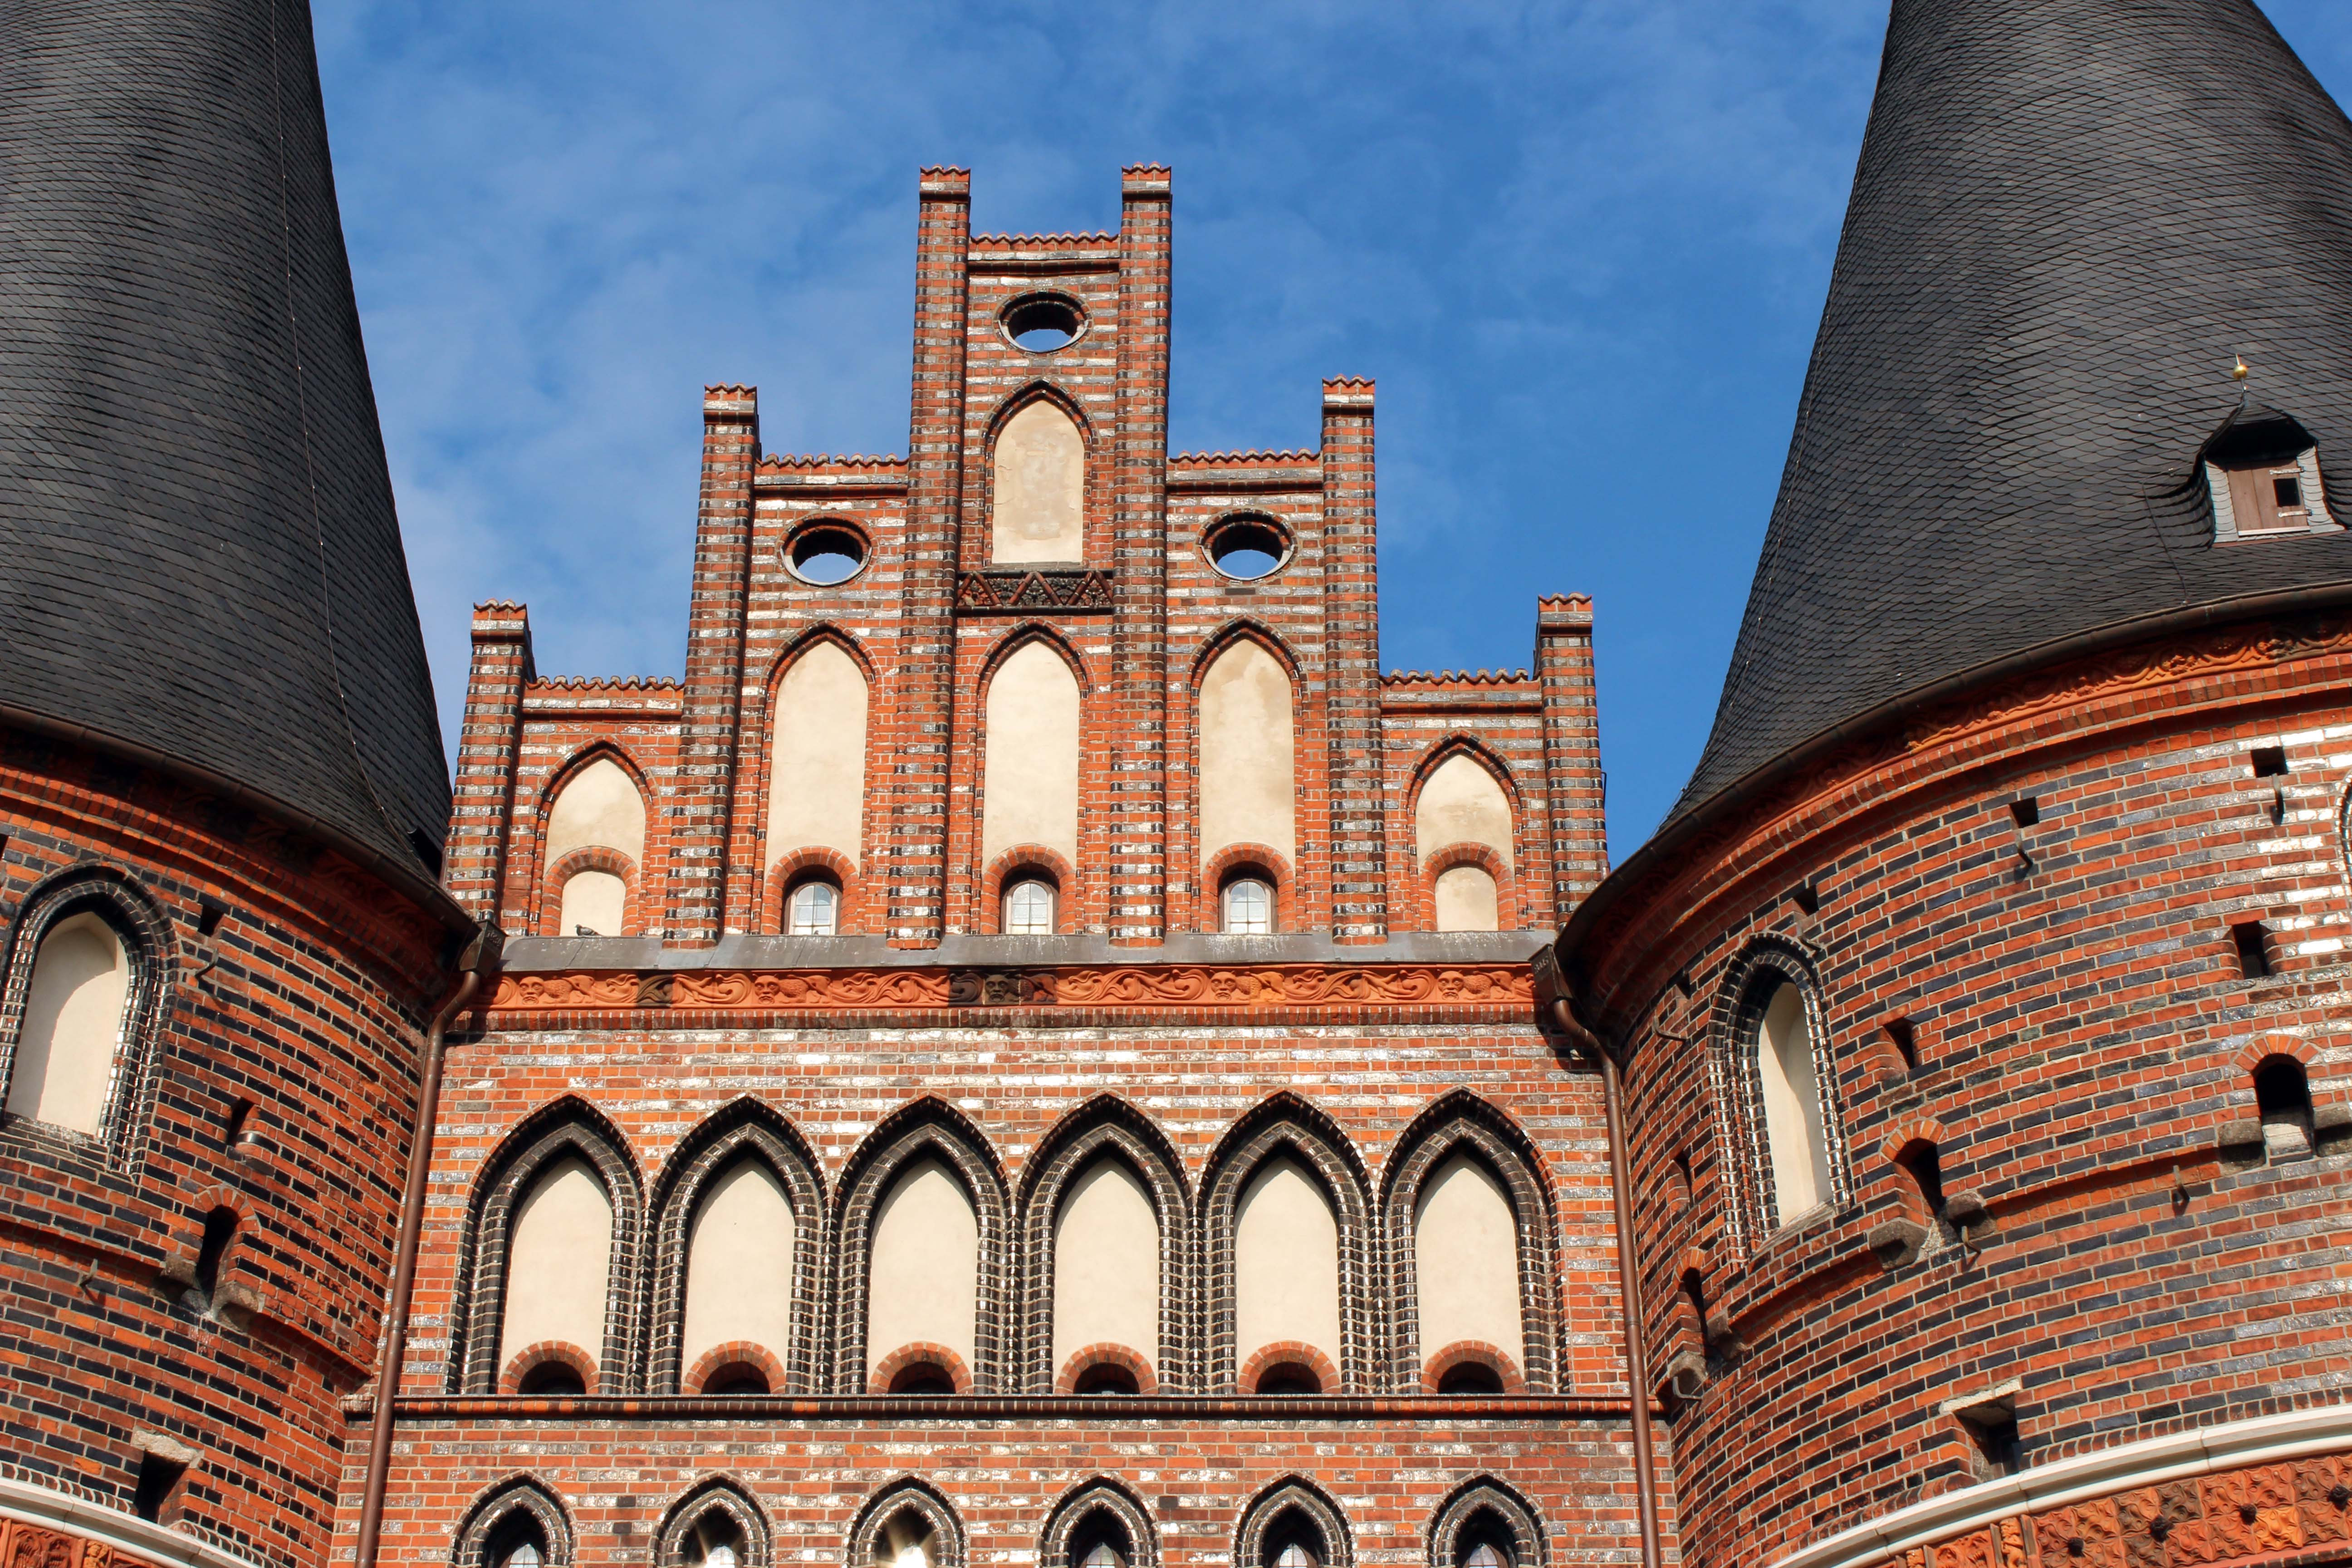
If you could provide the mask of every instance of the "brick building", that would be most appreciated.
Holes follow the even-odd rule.
[[[1372,384],[1326,381],[1317,451],[1170,455],[1171,174],[1129,168],[1115,234],[972,236],[962,170],[921,174],[909,436],[903,458],[769,456],[751,387],[709,387],[683,680],[542,677],[521,605],[479,605],[454,790],[446,781],[334,206],[305,6],[293,0],[29,1],[0,30],[0,1568],[1548,1568],[1634,1562],[1801,1568],[2352,1563],[2343,953],[2352,922],[2352,552],[2333,454],[2352,439],[2352,128],[2247,0],[1899,0],[1781,492],[1706,752],[1666,824],[1612,873],[1603,840],[1589,602],[1539,600],[1530,674],[1380,672]]]

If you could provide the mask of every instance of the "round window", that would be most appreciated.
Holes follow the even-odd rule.
[[[1272,575],[1286,563],[1292,547],[1288,532],[1270,518],[1250,515],[1228,519],[1213,527],[1204,538],[1203,549],[1213,566],[1225,576],[1244,582]]]
[[[790,538],[785,548],[787,565],[794,576],[806,584],[827,586],[840,584],[856,575],[866,563],[867,545],[857,531],[837,522],[814,522],[802,528]]]
[[[1083,332],[1086,318],[1076,301],[1063,294],[1027,294],[1009,304],[1002,314],[1004,333],[1015,345],[1030,353],[1051,353],[1067,346]]]

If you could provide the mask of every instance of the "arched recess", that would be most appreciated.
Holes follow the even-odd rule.
[[[986,868],[1017,847],[1034,846],[1051,851],[1072,868],[1085,863],[1079,848],[1080,786],[1087,679],[1083,660],[1063,642],[1041,628],[1022,628],[1002,642],[983,672],[982,697],[984,733],[979,861]],[[1064,901],[1076,898],[1076,887],[1064,885],[1059,891]]]
[[[1506,1568],[1548,1568],[1548,1542],[1537,1511],[1520,1493],[1499,1479],[1483,1475],[1462,1484],[1441,1504],[1432,1519],[1428,1539],[1429,1568],[1465,1568],[1470,1555],[1480,1544],[1493,1544],[1507,1556]]]
[[[928,1096],[894,1111],[853,1153],[842,1175],[834,1248],[838,1278],[835,1383],[840,1392],[864,1392],[876,1367],[902,1345],[871,1342],[876,1232],[880,1213],[903,1178],[930,1181],[929,1166],[946,1172],[970,1204],[973,1231],[971,1285],[971,1321],[970,1346],[955,1345],[928,1333],[908,1336],[943,1344],[966,1359],[974,1392],[996,1392],[1002,1385],[1005,1342],[1003,1269],[1009,1232],[1007,1194],[1002,1170],[985,1139],[965,1116],[942,1100]]]
[[[861,650],[845,636],[828,627],[806,635],[778,659],[767,693],[766,803],[762,874],[772,878],[784,861],[846,866],[842,891],[850,908],[861,904],[849,883],[862,869],[871,670]],[[780,888],[763,891],[763,906],[781,910]]]
[[[1432,1357],[1465,1341],[1489,1344],[1507,1354],[1529,1391],[1549,1392],[1555,1386],[1559,1305],[1555,1293],[1557,1249],[1553,1204],[1537,1149],[1510,1118],[1475,1093],[1460,1089],[1442,1097],[1416,1117],[1399,1140],[1384,1173],[1381,1209],[1391,1274],[1394,1387],[1418,1390]],[[1423,1258],[1422,1243],[1425,1233],[1442,1237],[1444,1254]],[[1489,1257],[1483,1246],[1491,1239],[1508,1250]],[[1494,1238],[1499,1221],[1512,1234]],[[1430,1300],[1433,1286],[1444,1294]]]
[[[967,1558],[967,1545],[960,1517],[943,1496],[918,1479],[904,1478],[880,1489],[861,1511],[850,1531],[845,1568],[961,1568]]]
[[[486,1489],[462,1516],[454,1538],[453,1568],[507,1568],[518,1546],[529,1544],[544,1568],[568,1568],[574,1556],[574,1535],[569,1515],[553,1492],[533,1476],[511,1476]]]
[[[8,1133],[42,1142],[60,1152],[96,1153],[108,1163],[128,1165],[152,1113],[156,1020],[176,950],[168,918],[131,875],[111,866],[86,863],[55,873],[36,885],[22,902],[9,932],[5,1004],[0,1004],[0,1073]]]
[[[729,1476],[706,1479],[685,1493],[666,1511],[656,1535],[656,1568],[769,1568],[772,1556],[772,1533],[768,1519],[749,1490]],[[714,1548],[724,1545],[733,1557],[731,1565],[715,1556]]]
[[[625,751],[610,742],[599,741],[581,750],[551,776],[541,795],[539,815],[539,914],[535,931],[565,937],[583,925],[601,935],[632,934],[642,927],[643,873],[650,795],[643,771]]]
[[[1098,1476],[1079,1485],[1065,1495],[1050,1514],[1039,1544],[1039,1568],[1081,1568],[1097,1545],[1108,1543],[1118,1557],[1121,1568],[1157,1568],[1160,1554],[1156,1530],[1142,1500],[1117,1480]]]
[[[1514,929],[1520,923],[1517,898],[1517,832],[1523,816],[1520,795],[1507,765],[1471,738],[1454,735],[1433,747],[1416,772],[1412,795],[1414,899],[1427,929],[1442,931]]]
[[[1816,977],[1801,952],[1781,939],[1768,936],[1750,944],[1729,967],[1717,997],[1710,1065],[1727,1124],[1725,1146],[1747,1152],[1729,1175],[1739,1198],[1732,1216],[1753,1240],[1766,1237],[1820,1208],[1851,1200],[1851,1182],[1835,1071]]]
[[[827,1363],[822,1341],[823,1304],[829,1295],[829,1225],[819,1164],[799,1131],[772,1109],[746,1096],[711,1114],[682,1141],[656,1182],[651,1206],[654,1259],[648,1385],[655,1393],[677,1393],[699,1362],[722,1344],[760,1344],[785,1371],[785,1382],[771,1393],[820,1393]],[[764,1205],[737,1185],[751,1166],[765,1171],[788,1208],[787,1254],[789,1279],[782,1302],[772,1299],[767,1257],[753,1260],[759,1286],[727,1298],[719,1321],[711,1321],[697,1300],[696,1287],[709,1287],[712,1259],[698,1254],[719,1236],[709,1226],[730,1216],[709,1208],[710,1199],[732,1200],[732,1214],[748,1224]],[[769,1342],[780,1328],[782,1342]]]
[[[1051,1392],[1071,1352],[1108,1337],[1089,1329],[1074,1333],[1058,1310],[1069,1296],[1060,1262],[1066,1238],[1064,1227],[1071,1200],[1093,1196],[1091,1219],[1116,1226],[1118,1207],[1116,1194],[1095,1194],[1089,1185],[1107,1166],[1124,1172],[1146,1202],[1156,1223],[1156,1276],[1151,1300],[1155,1331],[1150,1342],[1127,1344],[1147,1360],[1160,1392],[1179,1392],[1190,1387],[1184,1352],[1190,1312],[1188,1255],[1192,1232],[1192,1198],[1173,1147],[1151,1119],[1118,1096],[1101,1094],[1069,1113],[1047,1133],[1025,1165],[1021,1186],[1022,1257],[1026,1263],[1020,1375],[1007,1380],[1032,1392]],[[1129,1316],[1135,1303],[1124,1301],[1108,1318]]]
[[[1352,1562],[1352,1541],[1344,1514],[1334,1500],[1311,1480],[1295,1475],[1266,1487],[1244,1510],[1236,1531],[1233,1561],[1234,1568],[1276,1568],[1286,1546],[1296,1542],[1307,1544],[1318,1568],[1348,1568]]]
[[[1081,412],[1048,384],[1035,384],[1012,397],[1001,409],[990,432],[990,563],[1000,565],[1077,564],[1086,561],[1086,500],[1088,447],[1086,421]]]
[[[1381,1331],[1368,1269],[1369,1209],[1363,1169],[1346,1136],[1328,1116],[1286,1090],[1262,1103],[1228,1131],[1211,1157],[1200,1196],[1200,1247],[1209,1363],[1202,1370],[1202,1387],[1232,1388],[1244,1363],[1265,1344],[1243,1343],[1240,1329],[1244,1240],[1269,1245],[1280,1238],[1280,1226],[1264,1237],[1244,1238],[1243,1209],[1261,1172],[1287,1184],[1280,1165],[1305,1177],[1328,1205],[1333,1227],[1339,1346],[1319,1345],[1299,1335],[1273,1331],[1262,1336],[1266,1343],[1302,1339],[1337,1363],[1348,1393],[1372,1387]]]
[[[1275,640],[1253,625],[1240,625],[1222,634],[1205,648],[1195,667],[1194,772],[1198,831],[1197,861],[1205,866],[1231,846],[1246,843],[1267,846],[1286,863],[1296,864],[1298,731],[1296,667]]]
[[[641,1181],[625,1139],[599,1111],[577,1097],[566,1096],[538,1110],[509,1132],[485,1165],[471,1204],[461,1245],[451,1328],[453,1393],[491,1393],[499,1387],[511,1283],[510,1251],[519,1205],[534,1194],[541,1178],[568,1162],[579,1162],[593,1173],[610,1204],[611,1226],[601,1344],[578,1347],[593,1357],[600,1393],[625,1392],[637,1385],[630,1352],[643,1210]]]

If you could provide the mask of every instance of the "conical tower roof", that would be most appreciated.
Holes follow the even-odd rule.
[[[258,793],[406,875],[439,851],[450,802],[437,722],[370,384],[333,187],[309,14],[305,0],[0,0],[0,715],[72,728]]]
[[[2311,432],[2336,516],[2352,515],[2352,125],[2249,0],[1895,0],[1878,86],[1789,458],[1709,743],[1669,823],[1687,816],[1747,775],[1894,700],[1990,665],[2143,621],[2352,580],[2352,535],[2333,532],[2218,545],[2197,457],[2241,402],[2230,370],[2242,353],[2252,395]]]

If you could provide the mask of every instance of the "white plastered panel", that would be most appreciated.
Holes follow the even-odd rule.
[[[100,1131],[120,1039],[130,977],[128,956],[118,934],[100,915],[86,912],[68,917],[51,927],[41,942],[28,985],[6,1104],[9,1112],[87,1134]]]
[[[1776,1198],[1776,1224],[1788,1224],[1821,1204],[1831,1191],[1825,1137],[1802,994],[1796,985],[1784,983],[1775,991],[1765,1010],[1757,1056]]]
[[[680,1373],[689,1372],[706,1353],[722,1344],[745,1341],[763,1347],[782,1363],[788,1356],[792,1333],[795,1223],[789,1197],[773,1173],[757,1160],[746,1160],[723,1173],[711,1186],[697,1213],[690,1234]]]
[[[986,739],[982,862],[990,865],[1003,851],[1025,843],[1052,848],[1075,866],[1077,857],[1081,692],[1068,664],[1048,645],[1033,640],[1015,650],[998,668],[989,685],[985,708]]]
[[[570,1344],[602,1363],[613,1231],[612,1205],[602,1182],[585,1160],[571,1155],[544,1171],[515,1209],[510,1227],[499,1364],[502,1370],[517,1353],[533,1344],[551,1341]]]
[[[1295,863],[1295,727],[1291,686],[1283,666],[1262,645],[1244,638],[1220,655],[1203,678],[1199,702],[1199,776],[1201,846],[1204,863],[1234,844],[1263,843]]]
[[[821,847],[837,852],[855,868],[861,858],[868,691],[864,673],[846,651],[832,642],[818,642],[796,658],[779,682],[772,712],[766,864],[772,866],[785,856],[805,848]]]
[[[1336,1366],[1340,1363],[1339,1232],[1336,1219],[1321,1184],[1295,1160],[1285,1157],[1274,1160],[1254,1175],[1238,1206],[1234,1253],[1236,1367],[1244,1365],[1258,1350],[1276,1342],[1300,1342],[1318,1349]]]
[[[1513,865],[1511,811],[1507,797],[1492,774],[1471,757],[1458,753],[1444,762],[1425,782],[1416,805],[1416,854],[1424,862],[1438,850],[1455,844],[1478,843],[1495,850],[1507,870]]]
[[[1083,514],[1085,449],[1082,434],[1067,415],[1053,404],[1039,399],[1024,406],[1007,422],[998,437],[993,463],[992,558],[996,563],[1077,563],[1084,561]]]
[[[1434,925],[1438,931],[1494,931],[1499,928],[1499,894],[1493,877],[1481,867],[1467,864],[1450,867],[1439,874],[1433,885]]]
[[[1160,1232],[1157,1215],[1144,1189],[1130,1170],[1118,1161],[1104,1159],[1084,1172],[1066,1190],[1055,1230],[1053,1364],[1057,1373],[1072,1353],[1088,1345],[1106,1342],[1122,1345],[1156,1363],[1159,1351]]]
[[[1415,1217],[1415,1262],[1421,1352],[1424,1359],[1450,1344],[1475,1340],[1496,1346],[1524,1367],[1524,1347],[1518,1278],[1518,1241],[1516,1216],[1503,1190],[1484,1166],[1459,1152],[1446,1159],[1422,1187]]]
[[[977,1216],[961,1182],[938,1159],[925,1159],[903,1172],[877,1209],[873,1224],[868,1284],[867,1363],[869,1372],[891,1353],[912,1342],[928,1342],[951,1349],[970,1367],[975,1359],[978,1239]]]
[[[555,933],[563,936],[576,935],[583,930],[596,935],[623,935],[626,887],[617,875],[599,870],[583,870],[565,879]]]
[[[583,847],[599,847],[618,850],[635,861],[643,859],[646,807],[628,773],[609,757],[599,757],[568,780],[549,811],[542,863],[552,868],[567,854]]]

